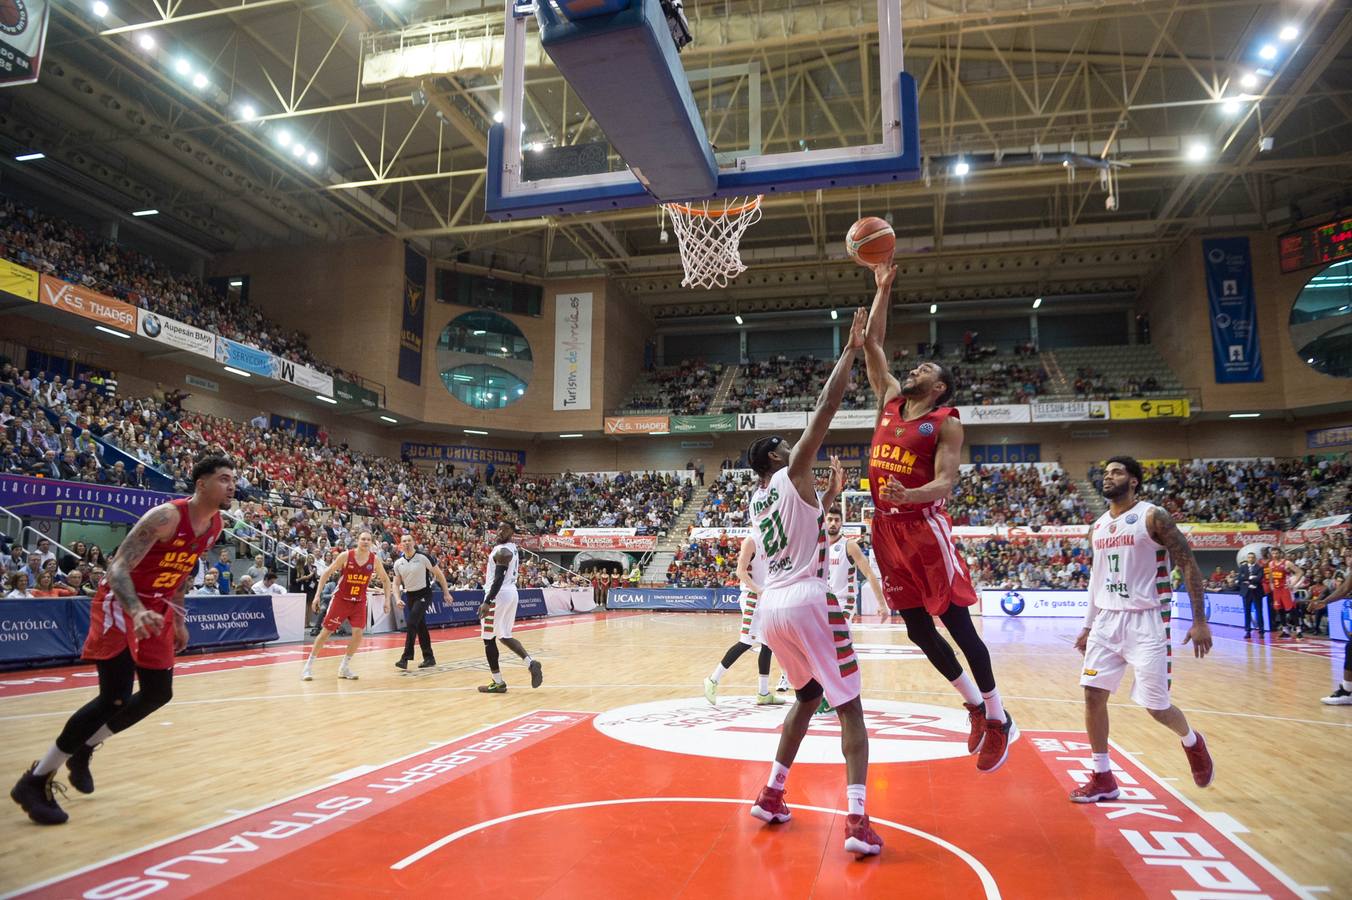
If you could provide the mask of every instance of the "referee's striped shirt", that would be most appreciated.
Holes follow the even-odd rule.
[[[394,572],[400,579],[406,591],[419,591],[428,587],[432,578],[433,563],[422,551],[415,551],[414,555],[410,558],[400,554],[396,557],[394,564]]]

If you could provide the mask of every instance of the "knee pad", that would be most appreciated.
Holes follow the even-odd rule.
[[[815,679],[810,681],[801,688],[795,689],[795,694],[797,701],[806,704],[813,704],[819,701],[823,694],[823,688]]]

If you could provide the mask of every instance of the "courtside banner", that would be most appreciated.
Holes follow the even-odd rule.
[[[1204,592],[1204,609],[1206,621],[1212,624],[1226,625],[1242,627],[1244,622],[1242,597],[1238,594]],[[1193,617],[1190,599],[1186,591],[1178,591],[1173,594],[1174,605],[1172,617],[1177,620],[1191,621]],[[1181,642],[1182,635],[1187,629],[1175,629],[1175,643]]]
[[[703,588],[683,589],[679,588],[657,589],[631,588],[611,588],[607,594],[606,604],[609,609],[647,609],[689,611],[708,611],[715,609],[715,590]]]
[[[423,358],[423,339],[425,311],[427,260],[406,243],[405,248],[405,274],[402,295],[402,323],[400,335],[397,376],[402,380],[417,385],[421,385],[421,373]]]
[[[0,505],[23,517],[33,516],[76,521],[133,524],[147,511],[180,495],[147,490],[15,475],[0,475]]]
[[[253,346],[217,336],[215,350],[215,359],[223,364],[249,373],[269,378],[273,377],[273,358],[271,354]]]
[[[592,303],[594,295],[590,292],[556,295],[555,360],[553,408],[556,411],[589,410],[591,406]]]
[[[29,84],[38,81],[49,16],[49,0],[12,0],[0,9],[0,86]]]
[[[983,616],[1032,618],[1039,617],[1084,619],[1088,609],[1088,591],[1067,590],[981,589],[981,610]]]
[[[736,588],[719,588],[714,590],[713,607],[714,611],[721,611],[740,612],[740,590]]]
[[[35,271],[7,260],[0,259],[0,290],[22,299],[37,302],[39,293],[39,274]]]
[[[1202,243],[1210,315],[1215,380],[1218,384],[1264,381],[1263,368],[1257,326],[1249,240],[1245,237],[1205,239]]]
[[[230,644],[272,642],[279,638],[273,607],[273,595],[245,595],[241,596],[189,596],[185,598],[186,622],[189,635],[189,649],[195,649]]]
[[[0,600],[0,663],[15,663],[78,657],[85,635],[83,630],[77,633],[73,607],[78,603],[83,603],[87,610],[88,601],[71,601],[62,599]],[[87,623],[87,613],[82,620]]]
[[[1345,642],[1349,640],[1349,636],[1352,632],[1352,600],[1343,600],[1332,604],[1328,607],[1329,635],[1331,639]]]
[[[449,604],[439,588],[433,588],[426,614],[426,623],[430,626],[467,624],[478,622],[478,610],[486,595],[483,590],[452,590]],[[517,619],[547,616],[548,612],[543,590],[536,588],[523,588],[518,590],[518,602]]]
[[[213,333],[178,321],[169,317],[141,309],[138,313],[137,332],[143,337],[209,358],[214,358],[216,337]]]

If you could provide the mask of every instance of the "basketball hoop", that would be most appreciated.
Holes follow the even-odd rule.
[[[753,198],[736,198],[722,201],[721,207],[706,200],[702,205],[663,204],[663,208],[671,216],[678,243],[685,275],[682,287],[725,288],[730,281],[746,269],[739,252],[740,241],[745,230],[761,218],[761,195]]]

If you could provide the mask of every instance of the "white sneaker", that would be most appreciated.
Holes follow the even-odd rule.
[[[346,664],[340,665],[339,676],[340,679],[351,680],[358,680],[358,675],[353,672]]]
[[[313,675],[311,666],[308,662],[303,668],[301,679],[303,681],[309,681],[313,680]]]
[[[717,705],[717,700],[718,682],[713,681],[710,677],[704,680],[704,695],[707,701],[712,705]]]
[[[781,673],[780,679],[776,688],[776,691],[781,692],[785,692],[791,690],[791,686],[785,674]]]
[[[1352,692],[1347,691],[1340,684],[1335,692],[1327,697],[1321,698],[1322,703],[1328,705],[1352,705]]]

